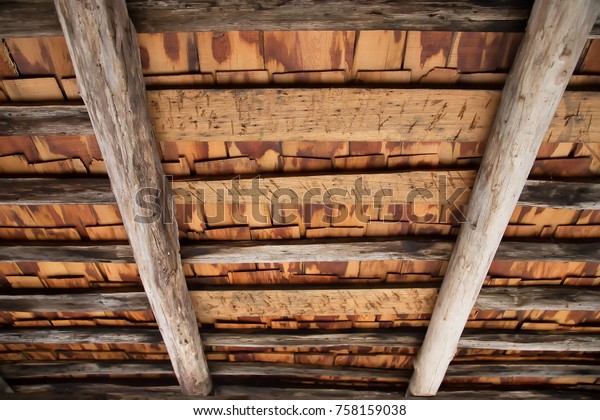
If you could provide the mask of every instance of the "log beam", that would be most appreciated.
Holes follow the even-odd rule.
[[[141,224],[135,220],[140,211],[133,199],[141,189],[159,191],[164,211],[169,211],[172,194],[161,167],[157,144],[148,110],[136,32],[129,18],[124,0],[55,0],[56,9],[67,43],[82,95],[104,159],[116,199],[131,245],[140,276],[172,362],[174,370],[184,393],[204,395],[210,393],[211,383],[192,305],[188,292],[179,253],[178,231],[175,223],[165,223],[161,220]]]
[[[108,179],[91,178],[1,178],[0,183],[0,205],[104,205],[117,204]],[[315,183],[324,191],[340,188],[339,179],[346,179],[346,187],[352,188],[356,182],[367,177],[381,181],[381,186],[398,192],[400,181],[404,178],[410,182],[410,187],[402,190],[406,194],[389,197],[388,200],[395,203],[406,202],[412,189],[429,188],[437,193],[441,193],[435,183],[426,182],[443,176],[451,187],[446,195],[453,193],[457,187],[466,189],[455,205],[462,204],[467,200],[474,178],[474,171],[428,171],[434,176],[428,179],[417,175],[427,173],[418,171],[409,173],[392,172],[348,174],[325,177],[317,174],[298,176],[288,175],[282,176],[270,175],[262,176],[257,180],[264,185],[276,185],[276,189],[293,188],[299,197],[305,196],[307,184]],[[600,184],[593,180],[573,181],[541,180],[527,180],[518,202],[519,205],[547,208],[586,210],[600,210]],[[172,186],[180,191],[200,192],[204,194],[204,202],[216,201],[218,197],[209,194],[215,190],[230,191],[243,181],[229,179],[200,179],[175,181]],[[269,193],[264,198],[276,201],[273,195]]]
[[[417,238],[375,237],[243,241],[207,241],[202,243],[184,244],[181,248],[182,263],[196,264],[261,263],[366,261],[401,260],[449,261],[454,243],[453,239],[429,237]],[[109,242],[99,241],[90,243],[63,241],[46,242],[42,241],[10,242],[0,243],[0,262],[42,262],[135,263],[132,247],[125,242]],[[559,262],[564,261],[600,262],[599,241],[594,239],[557,242],[537,240],[518,240],[502,241],[495,255],[495,260],[512,261],[528,261]]]
[[[579,58],[598,13],[600,2],[593,0],[581,0],[570,2],[556,0],[538,1],[534,5],[524,38],[503,91],[502,98],[472,192],[466,221],[462,226],[441,288],[424,342],[415,362],[415,370],[408,389],[409,395],[422,396],[435,395],[454,356],[460,337],[519,197],[545,134],[548,129]]]
[[[363,284],[356,287],[330,288],[263,289],[259,288],[214,288],[189,292],[197,310],[197,318],[236,319],[240,317],[259,316],[375,315],[418,314],[431,314],[438,289],[431,287],[395,287],[370,285],[367,289]],[[574,287],[521,287],[485,287],[475,302],[474,309],[481,311],[600,311],[600,291],[594,288]],[[146,311],[150,309],[147,298],[143,292],[98,292],[47,294],[0,294],[0,307],[3,312],[64,313]]]

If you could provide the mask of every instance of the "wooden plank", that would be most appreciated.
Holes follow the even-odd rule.
[[[351,140],[425,142],[484,142],[489,135],[501,95],[499,91],[477,90],[360,88],[311,89],[289,87],[283,97],[278,89],[261,89],[161,90],[147,92],[151,115],[158,139],[162,141],[278,141],[282,140],[341,141]],[[17,106],[8,104],[0,106],[0,135],[92,134],[91,126],[85,118],[85,108],[79,105]],[[598,142],[600,138],[600,123],[592,117],[600,111],[600,92],[566,92],[543,139],[550,142]]]
[[[372,315],[410,313],[426,314],[431,312],[437,293],[436,288],[393,288],[371,285],[368,289],[359,287],[348,287],[344,290],[337,287],[278,289],[255,289],[249,288],[197,290],[189,292],[198,310],[204,311],[196,314],[199,318],[223,316],[227,319],[245,316],[262,316],[283,314],[287,316],[322,315]],[[600,292],[594,288],[572,287],[528,287],[524,288],[506,287],[488,287],[483,289],[475,305],[476,309],[482,311],[533,311],[537,310],[576,311],[600,311]],[[65,294],[10,294],[0,295],[1,309],[6,312],[98,312],[145,311],[149,309],[149,304],[143,292],[97,292],[84,288],[85,292]]]
[[[10,136],[10,133],[27,132],[33,135],[45,132],[48,134],[93,134],[93,129],[85,106],[81,105],[55,105],[33,106],[25,106],[3,105],[0,109],[0,135],[5,136]]]
[[[440,292],[423,345],[415,362],[415,370],[408,389],[409,394],[419,396],[435,395],[443,380],[447,368],[454,356],[460,336],[484,281],[545,135],[549,128],[553,133],[552,120],[600,9],[600,3],[593,0],[578,1],[577,8],[559,0],[535,1],[524,38],[504,88],[501,102],[490,135],[470,200],[466,223],[462,225]],[[540,74],[539,68],[547,69]]]
[[[292,189],[301,198],[306,198],[307,183],[318,185],[323,191],[330,191],[334,188],[352,188],[359,179],[366,181],[376,180],[381,188],[391,188],[395,193],[384,201],[399,203],[406,202],[407,194],[411,190],[406,183],[410,183],[413,189],[429,187],[439,195],[438,186],[431,182],[445,175],[449,188],[445,193],[450,196],[457,188],[465,188],[465,192],[455,204],[462,204],[466,198],[474,180],[473,171],[442,171],[416,172],[387,172],[337,176],[306,175],[301,177],[265,175],[254,184],[275,191],[279,189]],[[88,178],[1,178],[0,183],[0,205],[66,205],[71,204],[94,205],[117,204],[108,179]],[[527,180],[518,202],[519,205],[547,208],[584,210],[600,210],[600,185],[592,180],[588,182],[572,181]],[[252,181],[241,178],[237,181],[227,179],[219,180],[211,177],[206,180],[195,179],[176,181],[172,184],[174,189],[205,191],[204,202],[214,201],[218,198],[213,191],[220,188],[230,192],[235,186],[247,189],[252,186]],[[245,202],[255,196],[250,195],[239,198]],[[269,198],[260,193],[258,199],[263,200]],[[345,197],[336,197],[342,202]],[[318,196],[311,203],[317,203]],[[403,195],[398,194],[402,188]],[[270,195],[272,201],[274,196]]]
[[[111,182],[142,282],[169,354],[175,373],[184,393],[205,395],[209,393],[212,385],[185,279],[179,251],[177,222],[164,223],[162,219],[138,221],[140,210],[132,198],[139,190],[150,189],[160,194],[165,211],[171,211],[172,193],[161,166],[158,148],[147,108],[137,35],[128,15],[125,0],[56,0],[55,4],[74,66],[77,78]]]
[[[303,366],[281,363],[209,362],[214,376],[220,379],[247,377],[257,378],[282,379],[292,382],[322,378],[327,381],[351,382],[356,381],[374,383],[405,383],[410,375],[408,370],[379,369],[344,367],[333,367]],[[159,362],[148,363],[136,362],[127,362],[121,363],[97,361],[98,362],[17,362],[0,364],[0,373],[8,379],[31,380],[29,381],[49,379],[57,380],[83,375],[95,377],[115,374],[125,377],[139,375],[172,375],[172,369],[169,363]],[[458,364],[450,366],[448,378],[476,378],[480,376],[495,378],[527,377],[532,378],[556,378],[560,377],[593,378],[600,376],[600,365],[574,364]]]
[[[282,3],[275,0],[223,1],[216,5],[208,0],[197,0],[189,1],[177,0],[161,3],[149,3],[144,0],[128,0],[128,9],[134,24],[139,32],[229,31],[234,30],[352,30],[385,29],[412,30],[518,32],[524,31],[533,1],[529,0],[497,0],[482,2],[473,0],[445,2],[442,6],[438,1],[423,1],[415,0],[396,2],[380,0],[368,2],[335,0],[326,2],[311,0],[300,3]],[[13,0],[2,2],[0,25],[2,37],[17,36],[26,37],[56,35],[62,34],[51,0]]]
[[[315,348],[320,351],[337,350],[354,346],[384,347],[392,349],[419,348],[425,332],[408,332],[404,330],[385,329],[387,330],[358,330],[341,333],[325,333],[301,331],[270,332],[266,331],[238,332],[200,332],[204,345],[212,347],[233,347],[246,350],[303,347]],[[162,338],[157,328],[95,328],[75,327],[66,329],[56,328],[21,328],[0,330],[0,341],[1,345],[103,344],[162,344]],[[458,347],[462,349],[476,349],[518,351],[560,351],[593,352],[600,351],[600,336],[592,334],[569,333],[503,332],[491,332],[471,330],[462,335]]]
[[[300,388],[287,387],[283,388],[229,385],[215,387],[214,396],[200,397],[181,394],[178,388],[173,386],[141,386],[119,385],[102,382],[85,381],[87,382],[67,382],[44,384],[15,385],[17,393],[6,396],[0,395],[0,399],[44,400],[79,399],[114,400],[130,399],[135,400],[170,400],[203,399],[266,400],[320,400],[324,399],[339,400],[398,400],[398,392],[370,391],[363,389],[329,389],[320,387]],[[487,389],[467,390],[463,389],[440,391],[434,399],[499,400],[566,400],[597,399],[597,391],[575,387],[564,389],[497,390]],[[422,399],[418,397],[408,397],[408,399]]]
[[[181,258],[184,263],[198,264],[255,263],[312,262],[368,261],[407,260],[446,261],[450,258],[454,244],[454,240],[425,238],[411,239],[400,239],[393,237],[385,237],[353,238],[334,238],[258,241],[211,241],[181,246]],[[125,242],[88,243],[63,241],[59,243],[38,241],[18,242],[5,241],[0,246],[0,262],[39,262],[43,261],[66,262],[134,263],[132,248]],[[573,261],[600,262],[599,243],[593,240],[552,242],[551,241],[503,241],[496,252],[495,259],[506,261]]]

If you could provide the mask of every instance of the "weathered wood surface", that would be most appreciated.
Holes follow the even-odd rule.
[[[281,363],[209,362],[213,376],[221,379],[246,377],[275,379],[280,378],[290,382],[295,382],[325,378],[329,381],[351,382],[356,381],[368,381],[372,383],[406,383],[410,375],[410,370],[377,369],[344,367],[322,367],[310,365],[293,365]],[[91,377],[115,375],[123,377],[138,375],[154,375],[169,376],[173,374],[171,364],[163,362],[70,362],[59,361],[55,362],[16,362],[0,364],[0,374],[11,380],[56,380],[78,376],[86,376]],[[588,364],[507,364],[459,364],[451,365],[448,372],[448,378],[476,378],[480,377],[503,378],[529,377],[534,378],[594,378],[600,376],[600,366]]]
[[[340,175],[324,177],[320,175],[288,176],[280,176],[266,175],[259,178],[259,188],[271,186],[278,190],[293,189],[300,199],[305,198],[309,183],[314,183],[323,191],[330,191],[341,187],[350,192],[360,178],[365,188],[373,186],[364,183],[376,178],[379,188],[395,191],[387,200],[394,202],[406,201],[411,190],[423,188],[431,188],[433,192],[439,193],[439,183],[431,184],[427,182],[443,177],[447,180],[448,190],[445,194],[450,195],[458,188],[470,189],[474,180],[474,171],[440,171],[422,172],[415,171],[406,173],[390,172]],[[87,178],[0,178],[0,205],[65,205],[70,204],[93,205],[117,204],[108,179]],[[528,180],[518,201],[519,205],[549,208],[600,210],[600,184],[592,180],[588,182],[543,180]],[[204,202],[223,200],[214,193],[219,188],[230,192],[240,187],[248,188],[248,181],[233,179],[182,180],[173,182],[172,186],[180,194],[186,190],[192,193],[203,194]],[[468,197],[469,191],[465,191],[454,204],[462,204]],[[311,196],[312,203],[317,204],[316,197]],[[336,196],[336,201],[341,202],[344,197]],[[247,201],[252,197],[247,195],[241,198]],[[262,193],[259,198],[267,199]],[[402,181],[410,182],[410,187]],[[400,195],[401,190],[405,196]]]
[[[169,386],[142,386],[120,385],[103,382],[87,382],[82,382],[16,385],[17,393],[9,395],[0,395],[0,400],[5,399],[42,400],[52,399],[143,400],[232,399],[236,400],[257,399],[311,400],[315,399],[348,400],[398,400],[398,392],[372,391],[352,389],[331,389],[315,387],[305,388],[283,388],[248,386],[236,386],[228,385],[215,387],[214,395],[205,397],[187,396],[177,391],[179,387]],[[570,387],[565,389],[558,388],[550,389],[511,390],[504,389],[500,391],[485,389],[472,390],[466,389],[443,390],[439,392],[434,399],[462,399],[473,400],[510,399],[523,400],[540,399],[545,400],[568,399],[574,400],[587,399],[597,399],[597,391],[589,390],[576,387]],[[421,399],[417,397],[408,397],[408,399]]]
[[[233,290],[221,289],[190,291],[190,296],[196,306],[198,319],[209,318],[229,319],[247,316],[361,315],[400,314],[404,313],[419,314],[431,313],[438,292],[437,288],[396,288],[372,286],[368,289],[359,287],[342,289],[336,288],[256,289],[239,289]],[[512,287],[488,287],[483,289],[475,304],[476,310],[506,311],[557,310],[600,311],[600,291],[594,288],[545,286],[520,288]],[[0,294],[0,306],[3,312],[84,312],[140,311],[150,309],[147,299],[142,292],[89,292],[73,294]]]
[[[70,179],[56,178],[0,178],[0,204],[11,205],[49,205],[53,204],[68,205],[72,204],[91,205],[105,205],[116,204],[115,197],[108,179],[100,178],[74,178]]]
[[[205,346],[216,347],[233,347],[246,350],[272,348],[309,347],[324,351],[356,346],[364,346],[394,348],[420,348],[425,331],[413,332],[402,330],[359,330],[332,333],[297,331],[265,332],[267,331],[237,332],[201,332],[201,337]],[[153,328],[96,328],[74,327],[72,328],[21,328],[0,330],[0,344],[40,345],[97,344],[161,344],[162,339],[158,330]],[[600,336],[595,334],[532,332],[492,332],[471,330],[462,334],[458,347],[465,349],[482,349],[516,351],[561,351],[600,352]]]
[[[160,193],[164,213],[171,210],[172,193],[161,166],[157,143],[148,111],[137,34],[129,18],[124,0],[54,0],[74,67],[81,94],[89,113],[92,124],[111,182],[119,210],[125,226],[141,279],[181,387],[184,393],[206,395],[211,391],[211,381],[186,284],[179,252],[179,242],[176,222],[165,223],[160,219],[152,222],[138,223],[135,216],[141,212],[132,198],[142,189],[151,189]]]
[[[245,263],[260,263],[349,261],[408,260],[447,261],[451,256],[454,240],[435,238],[358,237],[360,238],[331,238],[287,240],[241,241],[211,241],[192,244],[188,242],[181,247],[181,258],[184,263],[196,264]],[[134,262],[132,248],[125,242],[103,242],[91,243],[62,241],[58,242],[11,242],[5,241],[0,246],[0,262],[95,262],[128,263]],[[503,241],[498,248],[494,259],[509,261],[573,261],[600,262],[600,253],[597,241],[550,242],[549,241]]]
[[[93,128],[86,108],[82,105],[46,105],[34,106],[28,105],[24,106],[18,105],[2,105],[0,108],[0,135],[4,136],[21,135],[16,133],[30,134],[46,132],[48,134],[93,134]]]
[[[557,132],[556,122],[553,118],[572,74],[586,44],[586,40],[600,10],[600,2],[593,0],[580,0],[568,3],[558,0],[535,1],[525,35],[503,91],[502,97],[470,199],[466,223],[462,224],[423,344],[415,362],[415,370],[407,393],[418,396],[435,395],[444,378],[446,369],[454,356],[461,334],[484,281],[544,138]]]
[[[355,88],[305,89],[301,88],[267,89],[199,89],[150,91],[147,95],[151,116],[159,141],[262,141],[301,140],[330,141],[424,141],[483,142],[488,138],[501,96],[501,91],[478,90]],[[56,106],[42,107],[3,105],[0,109],[0,135],[90,134],[89,122],[80,120],[84,107],[77,105],[60,107],[60,117],[65,123],[46,124]],[[600,92],[567,92],[545,134],[544,141],[559,142],[598,142],[600,138],[600,123],[592,117],[600,112]],[[36,118],[24,118],[28,112],[43,116],[43,124],[38,123]],[[67,109],[72,109],[73,116],[65,115]]]
[[[354,30],[377,29],[458,31],[521,32],[525,29],[532,4],[532,0],[497,0],[484,2],[457,0],[450,2],[410,0],[401,2],[373,1],[369,2],[330,0],[326,1],[294,1],[256,0],[248,1],[234,0],[214,2],[204,0],[157,2],[138,0],[128,0],[127,5],[132,21],[139,32],[225,31],[234,30]],[[51,0],[10,0],[2,2],[0,9],[0,37],[27,37],[61,35],[60,26]]]

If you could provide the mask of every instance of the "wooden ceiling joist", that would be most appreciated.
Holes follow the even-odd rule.
[[[236,319],[240,317],[270,316],[361,315],[427,314],[432,312],[438,289],[431,287],[370,287],[322,288],[272,289],[232,288],[189,291],[198,319]],[[481,311],[600,311],[600,291],[593,288],[573,287],[528,286],[523,288],[511,287],[485,287],[477,298],[474,308]],[[0,295],[0,304],[3,312],[66,313],[145,311],[151,309],[143,292],[123,292],[91,292],[81,293]]]
[[[182,395],[174,386],[136,386],[98,382],[54,382],[45,384],[26,384],[16,386],[17,394],[12,394],[9,399],[100,399],[104,400],[141,399],[153,400],[188,399],[233,399],[237,400],[258,399],[275,400],[279,399],[292,400],[296,399],[309,400],[315,399],[346,400],[398,400],[398,392],[390,392],[361,389],[359,390],[316,387],[288,387],[284,388],[230,385],[215,386],[214,395],[202,398]],[[474,390],[462,388],[443,390],[436,395],[436,399],[499,400],[527,400],[531,399],[552,400],[565,400],[597,399],[597,391],[575,386],[567,389],[541,389],[497,390],[487,388]],[[409,399],[419,399],[417,396]],[[0,400],[7,397],[0,396]]]
[[[418,396],[430,396],[435,395],[453,358],[462,332],[485,278],[533,164],[539,148],[547,132],[597,16],[600,2],[593,0],[581,0],[570,2],[556,0],[538,1],[534,5],[524,38],[503,91],[502,98],[470,199],[466,222],[462,225],[432,316],[423,345],[415,362],[415,370],[410,382],[408,394]]]
[[[126,0],[131,18],[139,32],[223,31],[240,30],[370,30],[379,29],[456,31],[523,32],[532,4],[532,0],[489,1],[457,0],[441,5],[439,1],[423,1],[417,0],[393,2],[379,0],[370,2],[330,0],[326,1],[281,2],[274,0],[230,0],[215,2],[206,0],[151,2],[140,0]],[[60,26],[51,0],[11,0],[2,2],[0,9],[0,37],[30,37],[56,35],[61,34]]]
[[[294,192],[301,198],[306,191],[307,185],[315,184],[324,191],[330,191],[336,188],[344,187],[351,192],[359,178],[365,181],[375,180],[381,188],[388,188],[397,193],[402,186],[406,187],[404,196],[397,194],[387,199],[395,203],[406,202],[410,189],[429,188],[437,192],[440,185],[429,181],[445,177],[452,193],[455,188],[471,188],[475,175],[475,171],[390,172],[328,175],[265,175],[260,178],[261,188],[272,185],[277,189],[294,188]],[[0,178],[0,205],[103,205],[116,204],[109,180],[96,178]],[[574,181],[542,180],[527,180],[517,204],[524,206],[585,210],[600,210],[600,185],[592,180]],[[202,191],[206,193],[203,202],[212,199],[216,202],[217,196],[209,195],[219,188],[230,192],[234,187],[234,182],[231,178],[205,180],[195,179],[174,181],[172,185],[173,189],[181,189],[193,192]],[[468,194],[462,194],[461,201],[452,204],[463,204],[468,198]],[[236,185],[242,186],[243,177],[235,177]],[[317,197],[311,197],[311,203],[316,204]],[[432,176],[425,178],[417,174],[427,174]],[[341,183],[341,179],[347,179],[346,185]],[[350,197],[353,202],[355,197]]]
[[[502,94],[496,90],[369,88],[286,88],[283,95],[281,89],[268,88],[242,89],[187,89],[148,91],[147,96],[151,118],[159,141],[294,141],[351,141],[468,142],[483,142],[488,138]],[[82,105],[14,105],[0,105],[0,135],[92,134],[92,126],[83,118],[85,110]],[[593,118],[600,110],[600,92],[568,91],[551,121],[550,130],[544,133],[544,140],[554,142],[600,142],[600,123]]]
[[[364,237],[246,241],[207,241],[181,245],[181,258],[184,263],[193,264],[275,263],[294,262],[327,262],[407,260],[449,261],[454,244],[454,239],[430,237],[413,237],[401,238],[391,237]],[[128,244],[121,242],[77,242],[63,241],[45,242],[41,241],[13,242],[5,241],[0,246],[0,262],[42,262],[135,263],[133,248]],[[495,255],[496,260],[511,261],[557,261],[600,262],[599,244],[597,240],[585,240],[554,242],[543,240],[523,240],[503,241],[499,246]]]
[[[310,365],[277,363],[227,362],[208,362],[213,376],[219,379],[250,377],[255,379],[266,378],[270,380],[279,378],[291,383],[298,383],[320,377],[325,382],[340,382],[367,381],[371,384],[375,383],[390,384],[405,384],[410,376],[410,369],[381,369]],[[71,361],[42,362],[25,361],[23,362],[0,363],[0,374],[9,379],[30,380],[51,379],[56,380],[74,375],[88,375],[94,377],[106,375],[132,376],[137,375],[159,375],[166,376],[174,374],[170,364],[162,362],[138,362],[130,361],[122,362],[97,361],[93,362]],[[600,366],[592,364],[554,364],[532,363],[522,364],[508,363],[501,365],[470,363],[452,364],[448,371],[448,379],[476,378],[480,377],[491,378],[561,378],[593,378],[600,375]]]
[[[174,370],[184,393],[206,395],[211,390],[211,381],[181,263],[176,223],[165,223],[161,220],[140,224],[135,218],[139,211],[133,198],[140,189],[152,189],[160,194],[158,204],[169,212],[172,198],[169,184],[165,181],[154,134],[148,111],[136,32],[129,18],[124,0],[56,0],[55,4],[82,94],[110,179],[143,285],[172,362]]]
[[[201,331],[201,337],[205,346],[212,347],[234,347],[241,350],[257,350],[298,347],[308,347],[322,351],[334,350],[355,346],[382,347],[393,349],[409,348],[418,349],[422,343],[425,331],[416,331],[388,329],[384,330],[356,330],[345,332],[281,331],[277,332],[264,331],[238,332],[221,331],[207,332]],[[70,328],[20,328],[0,330],[0,345],[25,345],[29,346],[44,345],[96,344],[161,344],[162,340],[159,331],[154,328],[122,327],[115,328],[74,327]],[[474,349],[520,351],[551,351],[596,352],[600,351],[600,336],[596,334],[583,334],[568,332],[524,332],[502,331],[495,332],[471,330],[462,335],[458,345],[459,349]]]

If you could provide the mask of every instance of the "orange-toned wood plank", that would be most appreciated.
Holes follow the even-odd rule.
[[[48,78],[27,78],[4,80],[2,84],[7,95],[13,102],[42,101],[62,101],[64,98],[61,90],[55,78],[50,77]]]
[[[201,71],[213,73],[220,70],[260,70],[264,69],[263,47],[263,36],[261,32],[253,31],[236,31],[232,32],[200,32],[196,34]]]
[[[358,71],[371,70],[398,70],[402,68],[406,38],[406,31],[361,31],[357,34],[352,71],[352,77],[356,79]]]
[[[142,70],[145,75],[160,74],[195,73],[199,71],[199,64],[195,33],[172,33],[148,33],[138,34],[138,41],[140,52]]]
[[[450,32],[421,32],[409,31],[407,34],[406,49],[403,68],[411,70],[412,74],[412,82],[419,82],[428,72],[437,67],[446,67],[452,44],[453,34]]]

